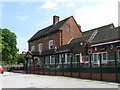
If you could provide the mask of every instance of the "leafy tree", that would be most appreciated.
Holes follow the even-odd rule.
[[[2,51],[2,60],[5,61],[15,60],[17,52],[18,52],[18,50],[16,46],[17,45],[16,36],[14,33],[7,29],[0,29],[0,32],[2,32],[1,36],[2,34],[2,48],[3,46]]]
[[[18,54],[16,60],[17,58],[17,63],[20,64],[20,63],[23,64],[25,60],[25,55],[21,54]]]

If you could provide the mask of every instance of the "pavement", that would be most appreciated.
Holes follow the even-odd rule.
[[[112,88],[116,88],[118,88],[119,84],[117,83],[110,82],[98,81],[83,79],[74,78],[59,76],[53,76],[41,75],[29,74],[25,74],[25,72],[23,71],[16,71],[12,72],[6,72],[2,75],[1,74],[0,76],[2,76],[2,84],[2,88],[111,88],[111,89],[108,90],[112,90]]]

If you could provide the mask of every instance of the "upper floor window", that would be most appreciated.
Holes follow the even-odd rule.
[[[32,46],[31,49],[32,52],[36,51],[35,50],[35,46]]]
[[[50,40],[49,43],[49,49],[52,49],[53,47],[53,40]]]
[[[38,46],[39,52],[42,52],[42,44],[41,42]]]
[[[70,31],[70,25],[66,25],[66,31]]]

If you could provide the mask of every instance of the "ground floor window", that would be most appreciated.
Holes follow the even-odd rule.
[[[65,63],[65,54],[59,54],[59,62],[61,63]]]
[[[53,55],[51,56],[46,56],[45,59],[45,64],[55,64],[55,56]]]
[[[107,63],[107,52],[100,52],[98,53],[93,53],[93,63],[95,64],[99,64],[101,59],[102,64],[103,63]]]
[[[73,59],[73,63],[76,62],[74,63],[79,62],[80,58],[80,55],[78,54],[73,57],[72,55]]]
[[[111,60],[115,60],[116,56],[116,53],[114,52],[109,52],[108,55],[108,59]]]
[[[120,49],[118,52],[118,61],[120,61]]]
[[[51,56],[50,57],[50,64],[55,64],[55,56],[53,55]]]
[[[67,63],[70,63],[71,61],[71,55],[69,54],[67,54]]]
[[[45,64],[50,64],[50,58],[51,57],[47,56],[45,58]]]

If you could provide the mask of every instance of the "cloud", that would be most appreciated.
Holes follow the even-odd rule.
[[[56,2],[49,0],[47,0],[43,6],[40,7],[43,8],[56,10],[57,8],[56,9],[57,3]],[[39,8],[39,7],[38,6],[38,8]]]
[[[112,23],[116,25],[114,26],[118,25],[118,8],[117,4],[119,4],[113,0],[114,1],[110,0],[111,2],[100,4],[90,7],[88,7],[80,8],[76,9],[75,14],[75,16],[74,16],[76,20],[82,27],[82,31],[88,30],[94,28],[98,27]]]
[[[28,16],[16,16],[16,18],[22,21],[24,21],[30,17]]]
[[[76,6],[72,3],[69,3],[68,2],[67,7],[73,7]]]

